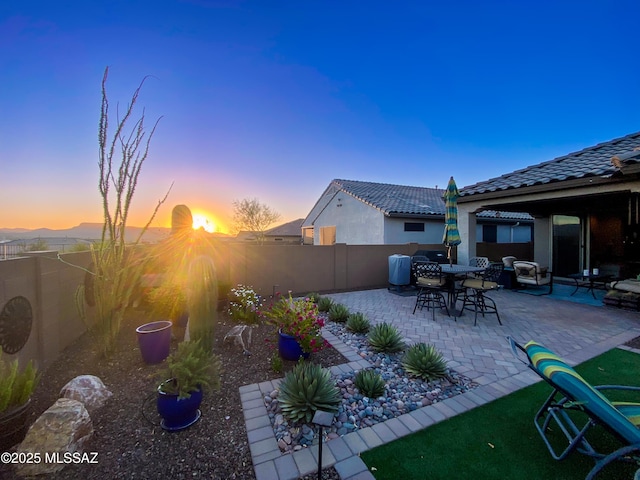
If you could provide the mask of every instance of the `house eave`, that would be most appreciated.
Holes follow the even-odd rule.
[[[614,177],[608,177],[592,176],[583,178],[552,182],[522,187],[517,187],[479,193],[475,193],[467,195],[462,195],[458,200],[458,204],[498,199],[513,198],[513,197],[543,193],[549,193],[557,191],[565,191],[568,189],[572,189],[605,185],[609,185],[625,181],[618,176]]]

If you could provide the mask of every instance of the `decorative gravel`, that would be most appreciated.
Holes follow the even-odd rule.
[[[401,362],[404,352],[392,354],[374,352],[370,347],[366,335],[350,333],[342,324],[327,321],[326,328],[348,345],[354,348],[362,358],[368,361],[373,369],[382,376],[386,383],[384,396],[377,398],[368,398],[359,392],[354,383],[355,371],[334,375],[336,385],[340,388],[343,399],[331,428],[324,431],[328,439],[339,437],[362,428],[366,428],[420,408],[466,392],[478,386],[468,378],[450,369],[446,377],[435,381],[427,381],[407,376]],[[290,422],[282,415],[278,400],[278,389],[263,397],[278,444],[283,453],[295,451],[318,442],[315,428],[311,425]]]

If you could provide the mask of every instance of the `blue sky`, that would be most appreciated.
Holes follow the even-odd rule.
[[[97,131],[102,73],[109,66],[108,94],[113,104],[126,105],[139,82],[148,75],[139,100],[150,125],[162,115],[135,197],[131,223],[141,226],[173,181],[174,185],[155,225],[168,225],[172,206],[181,203],[206,214],[222,228],[231,221],[233,200],[256,197],[282,214],[282,222],[305,216],[333,178],[444,187],[452,174],[459,188],[640,130],[640,82],[636,26],[640,5],[632,1],[526,1],[388,2],[184,0],[128,1],[4,1],[0,6],[0,202],[0,227],[70,227],[84,221],[101,222],[102,212],[97,187]]]

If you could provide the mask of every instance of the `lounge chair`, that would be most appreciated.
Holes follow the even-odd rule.
[[[534,417],[535,426],[552,456],[556,460],[563,460],[574,450],[594,458],[596,463],[585,479],[592,480],[608,463],[618,460],[640,463],[640,403],[610,401],[602,392],[624,390],[637,392],[640,399],[640,387],[611,385],[591,386],[570,366],[551,351],[536,342],[531,341],[522,346],[509,336],[508,338],[514,355],[544,380],[551,385],[553,391]],[[596,451],[586,438],[587,432],[596,425],[602,426],[621,442],[621,447],[607,454]],[[551,444],[561,433],[566,437],[569,445],[560,452]],[[559,441],[555,441],[554,445],[559,445]]]

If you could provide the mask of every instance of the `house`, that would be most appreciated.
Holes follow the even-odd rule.
[[[354,244],[404,244],[408,243],[441,244],[443,239],[445,206],[443,198],[443,189],[348,180],[333,179],[302,223],[303,244],[330,245],[335,243]],[[490,242],[526,242],[532,239],[531,227],[533,219],[528,214],[486,211],[478,216],[476,238]]]
[[[302,243],[301,227],[304,219],[300,218],[275,227],[265,232],[265,241],[268,242],[288,244],[296,244],[298,245]]]
[[[593,268],[617,276],[628,277],[640,274],[640,132],[606,142],[535,165],[465,187],[460,190],[458,223],[463,242],[457,249],[460,263],[475,255],[477,225],[480,221],[482,212],[488,210],[505,210],[530,213],[534,218],[534,259],[529,259],[551,267],[554,275],[563,276]]]
[[[264,243],[301,244],[302,240],[301,231],[301,226],[304,219],[300,218],[272,228],[264,232]],[[255,232],[245,231],[239,231],[235,238],[238,240],[245,242],[255,242],[259,239]]]

